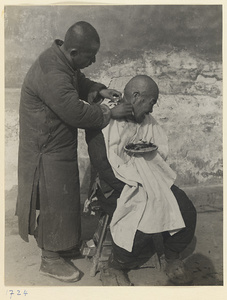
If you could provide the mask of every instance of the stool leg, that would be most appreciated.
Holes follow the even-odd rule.
[[[101,253],[102,245],[104,238],[108,222],[109,218],[109,216],[107,213],[104,218],[104,222],[101,233],[98,243],[95,255],[93,256],[91,269],[90,270],[90,276],[93,277],[96,275],[97,267],[99,262],[99,258]]]

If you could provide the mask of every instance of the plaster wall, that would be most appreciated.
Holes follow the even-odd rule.
[[[5,81],[6,85],[5,96],[5,144],[6,148],[5,165],[6,172],[5,183],[5,188],[10,189],[17,184],[18,115],[20,88],[24,77],[31,64],[41,52],[51,45],[52,41],[56,38],[64,39],[64,34],[68,27],[76,21],[83,20],[90,22],[99,32],[102,44],[96,63],[84,71],[90,78],[122,91],[126,82],[133,76],[137,74],[148,74],[159,84],[160,94],[158,105],[154,110],[154,115],[157,120],[164,128],[168,134],[170,152],[168,160],[171,166],[178,173],[177,184],[182,186],[205,185],[217,185],[222,184],[222,63],[221,55],[222,37],[221,25],[222,19],[221,6],[97,6],[79,7],[59,6],[45,7],[7,6],[5,10]],[[80,173],[82,189],[86,191],[89,180],[89,161],[84,140],[84,132],[79,130],[79,149]]]

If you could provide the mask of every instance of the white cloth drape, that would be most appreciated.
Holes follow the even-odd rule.
[[[168,165],[165,160],[168,154],[168,142],[165,133],[152,116],[148,114],[142,124],[137,124],[132,122],[111,120],[110,123],[103,131],[109,161],[117,178],[126,183],[120,197],[117,201],[117,207],[114,213],[110,226],[112,236],[115,243],[128,251],[132,250],[134,237],[137,229],[145,233],[154,233],[168,231],[172,234],[185,226],[176,200],[170,188],[176,179],[176,174]],[[157,151],[142,154],[128,155],[124,150],[124,146],[131,142],[137,142],[141,139],[145,141],[155,143],[158,147]]]

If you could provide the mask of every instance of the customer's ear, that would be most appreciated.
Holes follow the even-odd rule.
[[[136,91],[135,92],[134,91],[132,95],[135,103],[137,101],[140,99],[140,92]]]
[[[70,52],[70,56],[72,57],[76,57],[79,53],[79,51],[78,50],[74,48],[75,49],[71,49]]]
[[[136,91],[134,92],[133,93],[133,97],[138,97],[140,94],[140,92]]]
[[[141,102],[141,93],[138,91],[134,92],[133,93],[133,102],[131,103],[138,104]]]

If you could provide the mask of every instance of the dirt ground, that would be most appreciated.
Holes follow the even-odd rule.
[[[222,187],[206,187],[201,189],[195,188],[184,189],[192,200],[196,207],[197,211],[197,225],[195,237],[192,242],[182,255],[188,267],[191,271],[193,275],[193,286],[219,286],[223,285],[223,218]],[[14,188],[6,192],[5,207],[5,286],[45,286],[102,286],[100,279],[100,273],[97,273],[95,277],[90,277],[91,260],[84,258],[70,261],[74,264],[81,270],[81,280],[75,283],[65,283],[52,278],[46,277],[39,274],[40,260],[40,252],[33,237],[30,237],[30,243],[25,242],[18,236],[17,217],[14,215],[17,192],[17,188],[15,185]],[[163,271],[160,271],[154,263],[154,258],[151,258],[146,264],[139,269],[130,271],[128,275],[132,283],[136,286],[170,286],[172,285]],[[96,216],[82,216],[82,238],[88,240],[92,237],[98,221]]]

